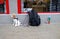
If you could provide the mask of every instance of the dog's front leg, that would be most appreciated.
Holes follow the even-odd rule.
[[[18,22],[16,18],[15,22],[15,26],[18,26]]]

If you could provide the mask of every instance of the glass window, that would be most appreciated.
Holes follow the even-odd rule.
[[[52,0],[51,3],[50,8],[51,6],[50,10],[51,12],[55,11],[53,12],[60,12],[60,0]]]
[[[60,12],[60,0],[22,0],[21,5],[22,3],[22,12],[26,12],[32,9],[33,8],[38,12]]]
[[[22,0],[22,11],[25,12],[26,12],[32,9],[33,8],[38,12],[49,12],[50,10],[50,0]]]
[[[5,1],[7,0],[0,0],[0,14],[4,13],[5,11]]]

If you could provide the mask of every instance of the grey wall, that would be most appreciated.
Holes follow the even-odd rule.
[[[60,14],[39,14],[41,18],[41,24],[48,24],[46,23],[47,21],[47,17],[50,16],[51,16],[51,23],[60,23]],[[10,18],[11,14],[7,15],[6,14],[2,14],[1,16],[0,14],[0,24],[12,24],[12,19],[11,16]],[[23,14],[17,15],[19,14],[15,15],[20,19],[18,20],[22,22],[22,24],[28,24],[28,15],[27,14]]]
[[[5,14],[0,14],[0,24],[12,24],[12,18],[9,16],[13,13],[17,14],[17,16],[22,23],[24,24],[28,24],[28,15],[26,14],[22,14],[18,15],[17,12],[18,14],[17,9],[17,0],[9,0],[9,2],[10,14],[9,15]],[[50,16],[51,16],[51,23],[60,23],[60,14],[39,14],[41,18],[41,24],[48,24],[46,23],[47,21],[47,17]],[[23,5],[22,4],[22,6],[23,6]]]

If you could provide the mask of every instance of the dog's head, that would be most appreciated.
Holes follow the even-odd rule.
[[[12,18],[16,18],[16,14],[12,14],[11,18],[12,16]]]

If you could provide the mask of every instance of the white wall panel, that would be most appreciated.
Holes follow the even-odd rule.
[[[9,0],[9,4],[10,14],[15,13],[17,14],[17,7],[18,9],[17,4],[17,0]]]

